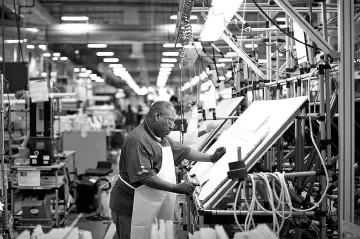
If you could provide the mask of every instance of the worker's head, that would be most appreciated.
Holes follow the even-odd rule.
[[[148,113],[146,117],[147,122],[149,126],[153,131],[157,137],[164,137],[169,134],[172,129],[173,129],[175,125],[174,121],[175,121],[176,114],[175,116],[175,110],[173,106],[170,102],[166,101],[158,101],[151,105],[151,106]]]
[[[177,96],[173,95],[172,95],[169,100],[173,105],[175,105],[179,103],[178,100]]]

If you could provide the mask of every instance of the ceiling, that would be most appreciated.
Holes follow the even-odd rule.
[[[21,13],[21,26],[36,26],[41,31],[34,33],[28,33],[28,39],[33,43],[46,43],[51,50],[67,57],[76,65],[83,66],[95,71],[108,73],[107,64],[103,63],[103,58],[96,55],[97,51],[109,51],[114,52],[114,56],[120,59],[119,63],[124,65],[139,86],[156,85],[163,52],[180,50],[172,48],[164,48],[162,44],[175,42],[175,28],[176,20],[172,20],[169,16],[178,14],[179,0],[54,0],[19,0],[21,7],[17,7],[16,11]],[[251,3],[247,0],[246,20],[254,27],[265,27],[265,19]],[[89,20],[83,23],[82,27],[71,31],[67,29],[69,22],[62,22],[61,16],[87,16]],[[3,0],[6,7],[6,18],[9,26],[5,29],[9,32],[15,34],[14,23],[14,14],[13,0]],[[192,12],[199,17],[191,22],[195,39],[199,36],[204,22],[199,12]],[[179,68],[176,63],[168,81],[167,85],[179,84],[180,74]],[[105,43],[109,46],[105,49],[91,49],[87,48],[87,43]],[[118,87],[124,87],[125,82],[111,74],[111,82]],[[235,24],[230,24],[229,28],[233,34],[240,35],[239,26]],[[300,1],[288,0],[294,5],[300,7],[306,7],[308,1]],[[195,7],[210,6],[211,0],[204,0],[202,5],[201,1],[196,1]],[[225,54],[228,50],[224,42],[215,42]],[[208,43],[202,43],[208,52],[212,57],[212,48]],[[131,54],[143,52],[144,58],[132,58]],[[259,48],[259,58],[264,57],[266,48]],[[282,14],[273,10],[270,16],[274,18]],[[261,0],[262,7],[267,7],[268,0]],[[254,35],[254,33],[244,32],[243,35]],[[314,18],[316,22],[317,13],[314,13]]]

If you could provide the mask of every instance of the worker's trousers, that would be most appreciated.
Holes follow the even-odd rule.
[[[130,239],[131,229],[131,223],[132,217],[130,216],[125,215],[119,212],[113,211],[112,209],[111,214],[112,220],[113,222],[116,226],[116,235],[114,235],[113,239]]]

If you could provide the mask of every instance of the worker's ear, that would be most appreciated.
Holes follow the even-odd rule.
[[[158,114],[155,114],[155,121],[158,122],[159,121],[160,113],[156,113]]]

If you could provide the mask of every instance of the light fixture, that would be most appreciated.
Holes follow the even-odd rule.
[[[73,72],[74,71],[76,73],[80,72],[80,69],[78,68],[74,68]]]
[[[92,70],[86,70],[87,75],[88,74],[91,74],[92,72]]]
[[[91,74],[88,76],[92,79],[96,79],[98,76],[95,74]]]
[[[79,50],[75,50],[74,52],[76,55],[79,54]]]
[[[166,57],[171,56],[175,56],[175,57],[179,55],[179,52],[163,52],[162,55],[164,56],[168,56]]]
[[[52,55],[49,53],[43,53],[43,57],[50,57]]]
[[[221,68],[225,67],[225,63],[219,63],[221,64],[216,64],[216,66]]]
[[[88,21],[89,19],[89,17],[85,16],[62,16],[61,19],[63,21]]]
[[[212,0],[212,6],[208,12],[207,19],[204,27],[200,35],[201,41],[217,41],[233,17],[240,7],[244,0]]]
[[[164,68],[169,67],[173,67],[176,65],[169,63],[171,64],[167,63],[163,63],[159,66],[162,67],[166,67]]]
[[[258,46],[258,44],[253,44],[249,43],[251,44],[245,44],[245,48],[250,48],[250,49],[254,47],[255,48],[259,47]]]
[[[17,40],[4,40],[4,43],[10,43],[8,44],[18,43],[22,43],[27,42],[27,39],[19,39],[21,40],[15,39]]]
[[[90,48],[106,48],[107,46],[107,44],[88,44],[87,47]]]
[[[258,63],[263,64],[264,64],[268,61],[265,59],[258,59]]]
[[[56,61],[60,58],[57,57],[53,57],[52,60]]]
[[[97,52],[96,55],[99,56],[114,56],[114,52]]]
[[[45,51],[47,50],[47,46],[43,44],[41,44],[37,46],[42,50]]]
[[[61,59],[60,60],[64,61],[68,60],[68,57],[64,56],[59,58]]]
[[[121,64],[109,64],[109,67],[112,68],[121,68],[124,66]]]
[[[177,48],[182,47],[182,44],[178,43],[177,42],[176,47],[174,43],[164,43],[163,46],[165,48],[172,48],[179,47]]]
[[[47,75],[47,73],[46,72],[42,72],[41,75],[42,77],[46,77]]]
[[[52,54],[54,55],[52,56],[56,57],[60,57],[61,54],[57,52]]]
[[[81,72],[86,72],[88,70],[85,68],[81,68]]]
[[[160,61],[167,63],[173,63],[177,62],[177,59],[175,58],[162,58],[162,60]]]
[[[29,27],[31,28],[26,28],[26,31],[33,32],[35,33],[39,31],[39,29],[37,28]]]
[[[33,45],[27,45],[27,47],[26,45],[27,49],[34,49],[36,47]]]
[[[98,78],[94,81],[98,83],[103,83],[104,81],[104,79],[100,77],[101,78]]]
[[[232,59],[228,58],[221,58],[217,60],[219,61],[217,62],[221,62],[219,63],[224,62],[232,62]]]
[[[276,18],[276,21],[279,22],[285,22],[286,20],[286,18],[284,17],[280,17]]]
[[[199,82],[200,78],[199,76],[197,76],[193,77],[190,81],[190,85],[193,86],[195,85]]]
[[[171,72],[172,70],[172,68],[160,68],[160,72]]]
[[[191,15],[190,18],[190,20],[196,20],[199,18],[195,15]],[[177,15],[171,15],[170,18],[172,20],[177,20]]]
[[[228,57],[239,57],[237,53],[235,52],[227,52],[225,56]]]
[[[103,62],[107,63],[114,62],[119,62],[119,59],[117,58],[105,58],[104,57]]]

